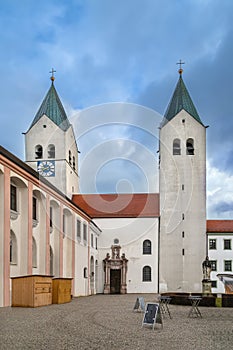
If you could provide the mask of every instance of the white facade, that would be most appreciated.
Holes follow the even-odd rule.
[[[208,254],[212,267],[211,275],[212,287],[212,293],[225,293],[225,288],[224,283],[216,276],[219,274],[232,274],[233,262],[233,246],[232,248],[233,240],[233,233],[219,233],[208,233],[207,238],[208,236]]]
[[[182,110],[161,128],[160,133],[160,238],[161,245],[160,254],[160,292],[169,291],[178,292],[180,291],[201,292],[202,288],[202,272],[201,267],[203,259],[206,255],[206,130],[204,126],[196,120],[184,110]],[[193,146],[193,154],[187,154],[187,144],[188,140],[192,140]]]
[[[126,276],[127,292],[130,293],[158,293],[158,232],[158,218],[111,218],[109,219],[95,219],[95,221],[102,231],[100,236],[98,249],[99,253],[99,260],[101,265],[106,257],[107,253],[111,254],[111,246],[115,244],[114,241],[117,240],[121,248],[121,254],[125,253],[125,256],[128,261],[128,267]],[[151,268],[151,279],[148,281],[143,281],[143,269],[146,265]],[[103,294],[104,282],[104,272],[102,268],[102,272],[99,277],[98,292]],[[143,243],[147,240],[151,241],[151,254],[143,254]]]

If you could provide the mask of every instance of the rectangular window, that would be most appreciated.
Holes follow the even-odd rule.
[[[92,233],[91,236],[91,247],[94,247],[94,237]]]
[[[211,266],[211,270],[213,271],[217,271],[217,261],[215,260],[211,260],[210,262]]]
[[[183,239],[185,235],[184,234],[184,230],[182,233],[182,237]]]
[[[67,232],[66,231],[66,223],[65,216],[63,213],[63,233]]]
[[[213,288],[217,288],[217,281],[211,281],[211,287]]]
[[[53,226],[53,209],[54,208],[50,207],[50,228],[54,227]]]
[[[95,240],[95,246],[97,250],[98,248],[98,243],[97,236]]]
[[[213,249],[211,250],[216,249],[216,239],[209,239],[209,249]]]
[[[231,239],[224,239],[224,249],[227,250],[231,250]]]
[[[182,250],[182,254],[184,257],[185,253],[185,250],[183,248]]]
[[[10,209],[14,211],[17,211],[17,190],[16,186],[12,185],[10,187]]]
[[[33,197],[33,208],[32,212],[33,220],[37,220],[37,198],[35,197]]]
[[[225,260],[224,263],[224,271],[232,271],[232,261],[230,260]]]
[[[13,243],[11,238],[10,241],[10,263],[13,263]]]
[[[86,243],[87,241],[87,226],[84,222],[83,227],[83,239]]]
[[[184,212],[182,215],[182,220],[184,220]]]
[[[76,224],[77,228],[77,238],[80,239],[81,239],[81,224],[80,220],[77,219],[77,226]]]

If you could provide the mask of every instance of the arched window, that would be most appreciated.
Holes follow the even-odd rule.
[[[143,254],[151,254],[151,247],[152,249],[151,241],[149,240],[144,240],[143,245]]]
[[[37,266],[37,247],[36,242],[34,236],[32,239],[32,267],[36,268]]]
[[[40,159],[43,158],[43,147],[41,145],[37,145],[35,148],[35,157],[36,159]]]
[[[48,147],[48,158],[55,158],[55,146],[52,144],[51,143]]]
[[[91,282],[94,282],[94,274],[95,276],[94,269],[94,258],[95,257],[91,256],[90,263],[90,270]]]
[[[151,267],[149,266],[144,266],[143,269],[143,282],[150,281],[151,281]]]
[[[88,271],[86,266],[83,271],[83,276],[84,278],[88,278]]]
[[[194,140],[191,138],[189,138],[186,142],[186,154],[189,155],[194,155]]]
[[[76,165],[75,158],[73,155],[73,170],[75,170]]]
[[[69,149],[69,164],[71,165],[72,164],[72,160],[71,151]]]
[[[180,139],[174,139],[173,144],[173,155],[179,155],[181,154]]]
[[[13,264],[17,264],[17,240],[15,235],[13,231],[11,229],[10,236],[10,263]]]

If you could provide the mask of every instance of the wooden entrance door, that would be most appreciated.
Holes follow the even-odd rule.
[[[120,294],[121,286],[121,269],[116,270],[112,269],[110,271],[110,293],[113,294]]]

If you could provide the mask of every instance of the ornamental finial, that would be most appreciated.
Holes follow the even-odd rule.
[[[52,69],[49,73],[53,74],[52,75],[50,78],[52,82],[55,80],[54,73],[57,71],[55,70],[52,68]]]
[[[178,64],[180,65],[178,66],[180,66],[178,71],[181,76],[183,72],[182,65],[186,63],[181,61],[183,60],[180,59],[179,62],[175,63]]]

